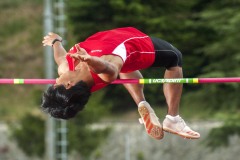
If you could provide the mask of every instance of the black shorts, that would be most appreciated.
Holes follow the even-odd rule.
[[[168,69],[168,68],[175,67],[177,66],[182,67],[182,55],[180,51],[169,43],[161,39],[153,37],[150,37],[154,46],[155,52],[155,60],[151,67],[164,67]]]

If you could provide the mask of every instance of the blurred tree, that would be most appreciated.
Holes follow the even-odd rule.
[[[43,157],[44,153],[44,129],[45,125],[44,124],[44,120],[40,118],[30,114],[28,114],[21,119],[19,125],[21,126],[14,126],[12,129],[12,134],[13,138],[17,141],[18,146],[28,155],[32,156],[36,156]]]
[[[206,41],[206,42],[199,51],[206,60],[206,65],[202,66],[200,77],[236,77],[240,75],[239,67],[240,61],[240,48],[238,44],[240,37],[238,33],[240,24],[240,15],[238,11],[240,7],[240,0],[232,1],[212,1],[205,6],[204,10],[199,14],[199,19],[197,25],[202,26],[206,25],[211,32],[207,33],[209,37],[212,37],[213,41]],[[206,85],[202,87],[204,89],[197,91],[200,93],[195,96],[196,101],[204,107],[211,108],[214,110],[226,108],[228,110],[233,110],[237,109],[240,105],[240,100],[238,96],[238,92],[240,88],[240,85],[236,83],[237,84],[226,84]],[[204,100],[208,103],[201,103],[199,102]]]
[[[238,123],[240,118],[240,116],[239,115],[235,115],[225,120],[225,123],[220,127],[212,129],[209,134],[205,142],[209,148],[210,147],[213,151],[214,150],[222,146],[223,146],[227,147],[229,144],[229,138],[230,136],[234,136],[236,135],[240,136],[240,124]]]

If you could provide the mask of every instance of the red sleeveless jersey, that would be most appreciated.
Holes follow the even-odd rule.
[[[125,73],[143,69],[147,68],[153,64],[155,58],[155,54],[153,45],[151,40],[149,36],[134,28],[130,27],[126,27],[124,28],[120,28],[99,32],[91,36],[84,41],[79,43],[78,44],[87,51],[89,55],[94,56],[100,57],[103,55],[110,55],[108,54],[119,56],[124,61],[123,66],[120,72]],[[95,84],[92,88],[92,91],[96,91],[108,85],[102,81],[94,72],[92,74]],[[67,56],[67,59],[69,63],[69,69],[74,71],[74,64],[71,58]],[[74,45],[68,53],[76,53],[76,49]]]

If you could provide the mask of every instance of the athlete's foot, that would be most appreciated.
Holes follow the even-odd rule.
[[[163,130],[167,132],[171,132],[170,133],[178,135],[184,138],[191,139],[196,139],[200,138],[200,134],[199,133],[194,131],[189,127],[186,124],[183,119],[179,116],[173,117],[169,115],[167,115],[163,122]]]
[[[156,116],[154,111],[146,101],[143,101],[139,103],[138,108],[139,113],[141,117],[140,119],[139,117],[139,122],[142,124],[144,124],[147,134],[153,138],[159,140],[163,138],[164,134],[162,127],[162,126],[159,121],[157,116]]]

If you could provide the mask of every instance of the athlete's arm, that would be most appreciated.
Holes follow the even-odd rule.
[[[49,34],[45,36],[42,42],[43,44],[43,46],[51,46],[53,47],[54,55],[55,62],[56,62],[59,67],[62,63],[66,62],[66,61],[65,57],[67,53],[63,46],[62,45],[61,40],[62,42],[62,37],[61,37],[57,34],[50,32]]]
[[[93,72],[97,73],[102,80],[109,83],[117,79],[118,75],[123,64],[123,62],[121,58],[117,56],[111,55],[105,55],[100,58],[101,57],[92,56],[88,54],[85,50],[78,45],[76,45],[77,52],[75,53],[77,54],[69,54],[69,56],[70,56],[76,60],[82,61],[87,63],[89,67]]]

